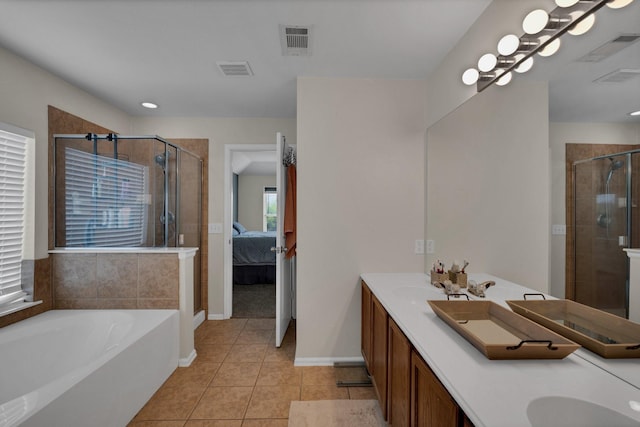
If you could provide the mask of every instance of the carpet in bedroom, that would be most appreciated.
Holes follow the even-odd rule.
[[[232,317],[237,318],[275,318],[275,301],[275,284],[263,284],[241,285],[233,284],[233,312]]]
[[[318,401],[292,401],[290,405],[288,427],[383,427],[388,425],[383,418],[381,410],[377,400],[320,400]]]

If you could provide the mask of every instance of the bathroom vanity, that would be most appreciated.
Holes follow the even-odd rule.
[[[640,426],[640,384],[637,377],[638,359],[606,360],[581,348],[564,358],[551,360],[490,360],[434,313],[426,300],[447,300],[443,290],[431,285],[427,274],[362,274],[362,353],[374,383],[374,387],[386,419],[392,426],[477,426],[498,427],[566,425],[595,426]],[[469,278],[479,282],[492,279],[497,283],[488,290],[486,298],[506,307],[505,300],[522,300],[524,293],[535,292],[530,289],[486,274],[471,274]],[[481,298],[470,295],[471,300]]]

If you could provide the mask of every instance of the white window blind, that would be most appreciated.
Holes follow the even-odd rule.
[[[27,294],[22,291],[21,274],[25,225],[25,199],[24,194],[26,170],[26,146],[28,138],[23,136],[5,131],[0,129],[0,308],[18,302],[22,302]]]
[[[105,247],[127,247],[144,245],[146,238],[146,228],[148,176],[148,167],[127,161],[96,155],[67,147],[65,151],[65,203],[66,247],[100,246]]]

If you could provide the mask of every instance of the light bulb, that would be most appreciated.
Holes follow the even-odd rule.
[[[640,116],[640,110],[636,111],[629,113],[630,116]]]
[[[142,102],[141,105],[146,108],[150,109],[154,109],[158,108],[158,105],[154,103],[148,102]]]
[[[616,9],[622,8],[628,5],[634,1],[632,0],[612,0],[606,3],[606,4],[609,8]]]
[[[578,3],[580,1],[578,0],[555,0],[556,5],[563,8],[570,7]]]
[[[512,74],[513,73],[509,72],[500,77],[496,82],[496,85],[500,86],[504,86],[508,84],[511,80],[512,78]]]
[[[494,54],[488,53],[487,53],[480,58],[478,62],[478,69],[483,72],[486,72],[491,70],[496,66],[497,62],[497,58]]]
[[[531,56],[517,66],[514,70],[515,72],[520,73],[524,73],[528,71],[532,68],[534,61],[533,56]]]
[[[462,76],[462,80],[465,85],[469,85],[469,86],[474,84],[478,81],[479,75],[479,71],[474,68],[469,68],[464,72]]]
[[[568,33],[572,35],[580,35],[584,34],[590,30],[593,26],[595,22],[595,14],[592,13],[588,16],[578,23],[573,25],[568,29]]]
[[[516,52],[520,44],[520,40],[519,37],[513,34],[508,34],[501,38],[497,45],[497,49],[500,54],[504,56],[509,56]]]
[[[538,9],[531,12],[524,18],[522,27],[526,34],[537,34],[545,28],[549,21],[549,15],[544,9]]]
[[[538,51],[538,55],[545,57],[551,56],[557,52],[559,50],[560,46],[560,38],[557,38],[543,48],[542,50]]]

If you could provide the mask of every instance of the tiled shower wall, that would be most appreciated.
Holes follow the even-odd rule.
[[[79,254],[52,254],[52,278],[54,301],[54,308],[59,309],[179,309],[179,281],[178,258],[176,254]]]
[[[617,239],[603,238],[604,229],[595,226],[597,214],[593,207],[593,197],[603,185],[602,171],[589,168],[579,168],[575,183],[578,190],[578,198],[574,193],[574,179],[572,173],[573,162],[594,157],[627,151],[640,147],[632,145],[588,144],[566,144],[566,216],[567,232],[566,237],[565,298],[576,299],[591,306],[604,308],[619,306],[625,295],[617,293],[604,283],[619,282],[625,277],[613,277],[614,274],[626,275],[626,257],[613,256],[619,248]],[[612,254],[612,256],[595,258],[593,253]],[[624,230],[611,229],[612,235],[624,234]],[[632,238],[632,242],[639,242],[637,232]],[[580,244],[576,246],[574,232],[578,235]],[[633,196],[634,201],[638,200],[637,189]],[[633,173],[636,177],[638,172],[635,164]],[[579,268],[575,269],[577,258],[579,258]],[[573,216],[574,203],[576,207],[576,217]],[[634,208],[632,215],[637,216],[638,212]],[[634,217],[632,221],[637,224],[638,218]],[[606,265],[606,269],[600,266]]]

